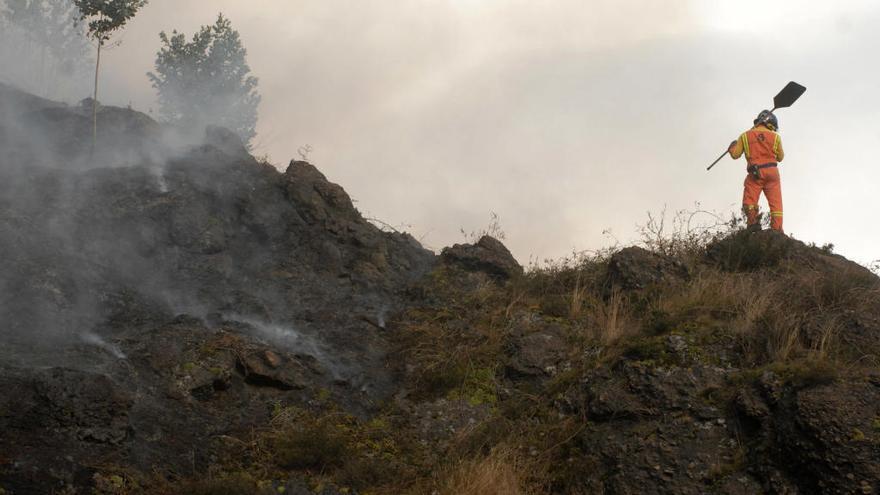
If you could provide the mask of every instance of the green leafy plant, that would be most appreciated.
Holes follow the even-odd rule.
[[[247,52],[238,33],[227,18],[220,14],[212,26],[203,26],[188,42],[185,34],[173,31],[170,36],[164,32],[159,34],[162,45],[156,56],[155,71],[147,74],[158,94],[161,116],[167,121],[184,127],[202,127],[207,124],[219,125],[234,131],[248,146],[255,135],[258,108],[261,98],[257,91],[258,79],[250,74],[250,69],[246,60]]]

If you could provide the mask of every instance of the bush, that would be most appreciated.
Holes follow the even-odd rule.
[[[667,220],[667,212],[665,208],[657,215],[647,213],[648,219],[645,224],[638,226],[642,246],[653,252],[678,258],[687,264],[692,264],[701,257],[707,246],[714,243],[735,231],[742,226],[742,220],[733,214],[728,220],[718,213],[701,209],[700,205],[696,204],[694,210],[680,210],[675,212],[671,219]]]

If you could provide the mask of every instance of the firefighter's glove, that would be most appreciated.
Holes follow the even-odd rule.
[[[734,150],[737,143],[737,141],[735,140],[731,142],[728,148],[728,152],[732,154]]]

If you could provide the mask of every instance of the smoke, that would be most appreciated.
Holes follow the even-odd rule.
[[[92,146],[91,107],[70,106],[35,96],[0,83],[0,252],[0,318],[7,322],[0,336],[0,342],[13,344],[0,353],[0,361],[17,353],[16,362],[30,353],[62,353],[66,347],[85,344],[104,350],[107,357],[124,359],[125,353],[106,339],[109,335],[130,330],[112,320],[127,321],[143,307],[162,317],[178,313],[205,314],[213,303],[206,303],[193,273],[183,276],[175,271],[193,256],[176,244],[195,244],[212,214],[206,210],[189,219],[184,211],[169,233],[166,220],[168,205],[189,197],[195,205],[202,199],[222,196],[207,170],[188,172],[179,165],[189,159],[210,161],[201,147],[206,143],[234,154],[231,159],[243,159],[243,147],[220,129],[179,130],[161,126],[148,117],[129,109],[102,106],[98,115],[99,140]],[[218,211],[235,209],[232,204],[219,204]],[[218,151],[216,157],[231,158]]]
[[[94,333],[88,332],[84,332],[79,335],[82,341],[87,344],[92,345],[104,350],[113,356],[118,359],[126,359],[126,356],[119,347],[113,344],[109,343],[100,336]]]
[[[93,51],[82,24],[78,22],[78,11],[71,0],[36,0],[18,1],[0,0],[0,82],[27,88],[31,93],[48,98],[69,102],[78,101],[89,96],[91,87],[90,74],[94,68]]]
[[[329,371],[335,380],[350,378],[351,374],[349,367],[343,365],[335,354],[322,343],[313,337],[288,325],[264,321],[258,318],[236,315],[224,315],[224,320],[245,324],[252,336],[299,356],[309,356],[319,363],[323,369]]]
[[[151,167],[149,171],[155,175],[156,183],[159,193],[163,194],[169,192],[169,186],[167,181],[165,177],[165,172],[164,168]]]
[[[385,329],[386,327],[386,319],[388,312],[388,308],[383,306],[377,314],[377,323],[380,328]]]
[[[303,220],[304,207],[290,201],[283,177],[275,169],[256,162],[233,133],[222,128],[182,129],[160,125],[135,110],[103,106],[98,113],[99,140],[92,151],[91,109],[44,100],[0,84],[0,252],[0,320],[11,323],[0,332],[0,363],[81,367],[102,366],[133,355],[126,346],[181,314],[197,318],[207,325],[211,315],[226,314],[243,325],[245,334],[292,353],[313,358],[332,379],[367,386],[381,367],[366,366],[361,358],[377,359],[383,351],[369,342],[372,330],[346,312],[357,306],[373,314],[373,295],[357,294],[353,284],[334,273],[326,274],[322,254],[337,235],[321,226],[312,227]],[[363,342],[352,344],[343,334],[364,331]],[[325,320],[309,316],[317,312],[333,315]],[[308,321],[308,325],[286,323]]]
[[[20,80],[21,89],[0,82],[0,253],[0,320],[9,323],[0,330],[0,364],[84,367],[111,365],[135,356],[139,340],[184,314],[206,322],[215,314],[237,315],[250,336],[302,356],[311,356],[328,375],[366,391],[385,370],[380,364],[387,350],[376,329],[353,315],[376,315],[375,298],[383,298],[397,277],[411,276],[430,262],[412,246],[395,244],[358,221],[355,212],[333,203],[341,193],[334,188],[317,189],[313,194],[334,193],[322,212],[324,198],[293,198],[289,179],[251,157],[238,138],[225,129],[161,125],[147,115],[129,108],[99,105],[97,116],[97,138],[93,141],[92,102],[66,104],[32,95],[31,80]],[[376,316],[383,327],[384,309]],[[326,263],[330,251],[335,265]]]

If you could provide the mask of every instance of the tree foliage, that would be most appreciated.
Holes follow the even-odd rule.
[[[97,41],[97,55],[95,67],[95,77],[93,102],[93,132],[92,153],[97,143],[98,78],[100,67],[101,49],[105,42],[109,41],[113,33],[125,25],[127,21],[134,17],[139,9],[146,5],[147,0],[73,0],[80,12],[80,20],[87,22],[89,35]]]
[[[164,32],[160,33],[161,47],[157,54],[155,66],[156,72],[147,73],[154,88],[158,91],[160,114],[169,122],[187,127],[199,128],[208,124],[223,126],[237,133],[246,144],[255,136],[258,108],[261,98],[257,91],[258,79],[250,74],[250,69],[246,60],[247,52],[242,44],[240,36],[227,18],[220,14],[213,26],[204,26],[187,41],[186,35],[175,30],[170,36]]]
[[[139,9],[146,5],[147,0],[73,0],[81,14],[81,20],[87,22],[89,34],[101,44],[109,40],[113,32],[124,26],[127,21],[134,17]]]

